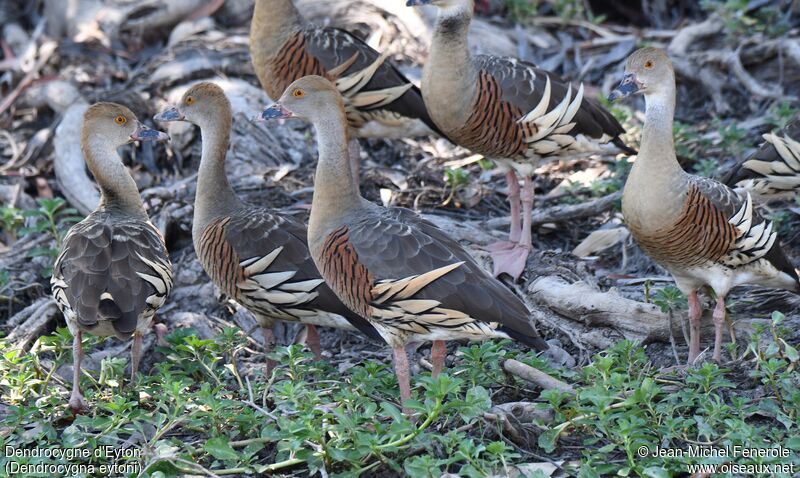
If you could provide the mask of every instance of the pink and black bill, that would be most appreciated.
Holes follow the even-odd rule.
[[[165,110],[157,114],[152,118],[156,121],[163,122],[180,121],[184,120],[184,115],[175,107],[171,107]]]
[[[168,140],[170,139],[168,134],[164,132],[152,129],[140,123],[139,123],[137,128],[130,136],[131,140],[138,141],[157,141]]]
[[[633,73],[625,74],[619,86],[609,94],[608,99],[611,102],[627,97],[640,91],[642,87],[642,84]]]
[[[291,118],[295,116],[290,110],[286,109],[282,104],[276,103],[267,108],[258,116],[254,120],[257,122],[259,122],[276,119],[282,119]]]

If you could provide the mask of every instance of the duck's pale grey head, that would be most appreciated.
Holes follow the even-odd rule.
[[[82,130],[83,137],[98,136],[116,146],[120,146],[135,141],[158,141],[170,139],[166,133],[151,129],[140,123],[134,113],[128,108],[120,104],[105,102],[95,104],[88,108],[84,115],[84,122]]]
[[[344,117],[344,105],[341,95],[334,84],[322,77],[313,75],[301,78],[291,83],[277,102],[263,111],[255,120],[262,121],[298,117],[312,122],[324,115],[328,115],[332,111],[339,112]]]
[[[187,121],[197,125],[209,119],[215,120],[221,116],[228,118],[232,115],[230,103],[222,88],[214,83],[208,82],[201,82],[190,87],[175,106],[169,108],[154,116],[154,120],[162,122],[179,121]]]
[[[662,50],[652,47],[646,47],[638,50],[630,55],[626,63],[624,75],[620,84],[608,97],[609,101],[617,100],[637,93],[650,94],[659,92],[663,86],[670,83],[674,86],[674,71],[670,59]]]

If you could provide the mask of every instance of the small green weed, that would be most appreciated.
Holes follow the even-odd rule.
[[[74,208],[66,207],[66,201],[61,198],[37,198],[38,208],[21,212],[22,216],[31,220],[32,226],[18,228],[21,235],[44,233],[48,233],[53,239],[55,246],[36,247],[27,252],[30,257],[45,256],[55,258],[61,245],[64,231],[67,226],[81,220]],[[49,277],[52,273],[52,267],[47,267],[42,272],[43,277]]]
[[[469,171],[461,168],[446,168],[444,172],[444,178],[446,186],[449,188],[449,193],[446,199],[442,202],[442,206],[448,205],[455,197],[458,188],[469,184],[470,176]]]

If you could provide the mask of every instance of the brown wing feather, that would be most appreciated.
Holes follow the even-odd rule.
[[[532,110],[538,105],[544,91],[547,77],[549,77],[551,86],[550,103],[551,108],[560,102],[566,96],[569,82],[548,71],[540,69],[530,63],[513,58],[479,55],[474,58],[476,66],[492,76],[499,83],[502,93],[502,100],[507,102],[524,114]],[[595,100],[584,97],[573,121],[575,125],[568,135],[584,134],[592,138],[600,138],[605,134],[613,138],[623,134],[624,130],[617,120]],[[578,89],[572,88],[572,96]]]
[[[435,312],[442,317],[441,327],[471,327],[468,322],[492,323],[519,340],[541,349],[547,348],[530,323],[528,310],[516,296],[484,271],[461,246],[432,224],[423,220],[411,211],[399,208],[388,209],[374,208],[354,222],[330,235],[326,241],[325,257],[329,264],[323,272],[326,277],[337,274],[348,282],[333,288],[339,292],[345,289],[348,296],[344,303],[357,305],[361,312],[370,312],[367,306],[369,301],[377,308],[378,297],[372,295],[373,286],[387,280],[396,281],[413,276],[418,276],[440,269],[447,271],[413,293],[413,298],[425,307],[426,301],[438,303],[435,311],[425,308],[422,313]],[[438,326],[435,320],[429,326]]]
[[[152,224],[137,218],[132,218],[101,211],[93,213],[72,228],[65,238],[61,251],[54,265],[52,284],[57,303],[64,311],[66,307],[72,311],[79,326],[90,331],[101,319],[110,321],[118,335],[127,335],[133,333],[142,314],[151,313],[163,304],[172,287],[172,275],[171,266],[162,237]]]
[[[634,234],[641,248],[657,262],[669,266],[687,267],[699,265],[709,261],[718,261],[732,248],[737,232],[736,228],[727,221],[732,214],[726,214],[695,185],[691,185],[687,193],[684,208],[677,222],[651,234]]]
[[[331,79],[327,73],[326,69],[316,57],[309,52],[306,37],[303,31],[293,33],[272,59],[271,72],[266,85],[263,85],[272,100],[277,100],[289,85],[295,80],[308,75],[318,75]]]
[[[284,314],[292,315],[291,310],[321,311],[333,313],[342,316],[361,332],[371,338],[380,340],[380,336],[368,322],[348,309],[336,296],[327,284],[321,281],[321,276],[311,258],[306,241],[307,232],[303,224],[286,215],[260,208],[247,207],[230,216],[221,217],[211,222],[204,231],[199,244],[199,257],[204,267],[217,285],[227,294],[249,308],[276,319],[285,319]],[[263,294],[238,286],[250,276],[245,272],[266,256],[275,253],[274,257],[266,267],[251,271],[257,283],[274,292],[293,294],[298,298],[290,303],[266,303]],[[258,282],[258,275],[284,273],[283,277],[271,281],[268,288],[264,282]]]
[[[512,158],[524,156],[527,146],[524,140],[525,136],[534,132],[529,124],[520,124],[516,120],[522,117],[524,113],[517,107],[511,103],[502,99],[502,89],[497,79],[485,71],[480,71],[478,77],[478,86],[476,100],[471,113],[461,128],[447,132],[453,142],[480,153],[487,157]]]
[[[321,255],[323,276],[331,279],[331,285],[338,293],[339,298],[351,309],[363,317],[370,317],[371,304],[374,298],[372,291],[374,278],[367,268],[360,262],[354,247],[349,241],[349,231],[347,226],[343,226],[329,233],[323,244]]]
[[[785,157],[778,150],[773,142],[765,141],[763,145],[750,156],[739,162],[723,177],[722,182],[732,187],[738,186],[751,180],[762,183],[761,189],[768,194],[778,194],[786,191],[793,182],[787,180],[786,185],[778,185],[778,181],[768,177],[764,171],[757,171],[758,166],[766,166],[767,174],[777,179],[790,178],[800,178],[800,149],[785,148],[784,154],[788,153],[789,157]],[[776,135],[778,140],[789,138],[795,141],[800,141],[800,117],[784,128],[781,132]],[[796,179],[793,184],[800,184],[800,179]],[[800,191],[796,191],[799,195]]]

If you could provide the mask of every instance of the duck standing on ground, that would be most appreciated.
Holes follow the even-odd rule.
[[[739,193],[748,192],[762,200],[785,198],[792,199],[800,196],[800,118],[797,118],[783,129],[780,134],[772,133],[763,135],[765,142],[760,148],[749,157],[734,167],[727,175],[723,182],[736,189]]]
[[[200,127],[203,145],[198,177],[192,231],[194,247],[200,262],[213,281],[222,291],[254,314],[263,332],[266,351],[270,352],[274,339],[273,329],[276,319],[306,324],[308,346],[321,359],[319,336],[315,324],[361,331],[371,337],[379,340],[380,336],[367,321],[347,309],[324,282],[311,259],[306,240],[306,227],[294,218],[276,211],[249,205],[240,200],[231,187],[225,172],[225,160],[229,145],[232,117],[231,105],[223,90],[217,84],[205,82],[194,85],[186,91],[179,103],[154,117],[155,121],[187,121]],[[267,374],[275,365],[267,359]]]
[[[423,98],[433,121],[450,140],[495,161],[497,165],[506,171],[511,212],[510,240],[489,245],[493,258],[495,276],[505,272],[516,279],[521,275],[532,246],[532,210],[534,198],[533,174],[541,158],[599,150],[597,143],[611,141],[626,152],[635,153],[618,138],[625,131],[614,117],[597,102],[583,97],[583,84],[575,90],[571,85],[551,73],[537,68],[532,64],[513,58],[484,55],[472,56],[468,43],[468,31],[474,8],[474,0],[408,0],[407,6],[432,5],[440,8],[428,59],[423,69],[422,86]],[[523,186],[521,194],[516,173],[523,175]],[[520,224],[520,201],[522,205],[522,220]]]
[[[369,321],[394,350],[396,372],[403,402],[411,396],[408,359],[404,346],[410,342],[433,341],[432,358],[435,376],[443,368],[445,353],[444,340],[467,339],[512,338],[540,350],[548,348],[531,324],[529,312],[524,303],[498,281],[487,274],[458,243],[432,224],[408,209],[380,207],[361,197],[350,171],[347,152],[347,128],[344,103],[334,84],[320,76],[308,76],[292,83],[277,103],[262,112],[262,119],[299,117],[311,122],[316,130],[319,154],[309,228],[309,246],[313,257],[323,276],[340,299],[351,309]]]
[[[135,382],[141,355],[142,338],[150,327],[156,311],[164,304],[172,286],[172,268],[162,236],[146,214],[136,184],[116,152],[117,148],[133,141],[153,141],[169,139],[165,133],[150,129],[139,123],[134,113],[124,106],[112,103],[97,103],[88,108],[84,116],[81,138],[81,147],[86,162],[100,188],[101,200],[97,208],[83,220],[72,227],[65,236],[54,265],[51,281],[52,293],[73,335],[73,387],[69,402],[70,408],[76,413],[84,411],[87,405],[80,391],[80,365],[83,353],[81,344],[83,331],[100,336],[114,335],[123,341],[133,335],[131,350],[131,381]]]
[[[677,161],[673,137],[673,121],[676,97],[675,76],[671,61],[665,53],[655,48],[643,48],[633,53],[626,62],[624,78],[618,88],[611,93],[609,101],[640,93],[645,96],[646,108],[640,151],[624,187],[621,211],[633,236],[645,253],[672,274],[679,289],[688,295],[690,326],[689,362],[693,363],[700,353],[700,320],[702,312],[697,293],[702,286],[711,286],[716,296],[716,306],[713,313],[715,328],[714,360],[721,361],[721,348],[725,311],[725,298],[730,290],[737,285],[748,283],[784,289],[800,293],[800,282],[796,271],[782,250],[771,222],[762,218],[754,208],[750,195],[743,197],[722,183],[685,173]]]
[[[353,172],[358,183],[359,159],[358,137],[398,138],[425,135],[439,131],[429,116],[419,90],[382,55],[348,31],[329,27],[318,27],[307,23],[291,0],[256,0],[250,31],[250,51],[255,72],[263,88],[272,100],[277,99],[292,81],[308,75],[319,75],[333,81],[345,100],[347,121],[350,131],[349,153]]]

